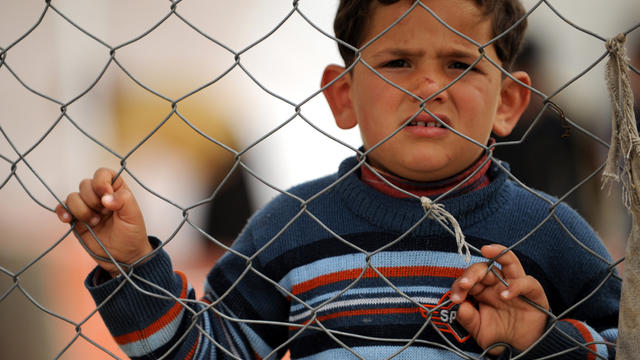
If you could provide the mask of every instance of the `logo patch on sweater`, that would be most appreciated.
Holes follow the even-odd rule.
[[[448,305],[440,307],[439,306],[448,300],[450,296],[450,291],[447,291],[438,302],[436,305],[425,304],[424,307],[431,309],[439,308],[431,312],[431,321],[440,332],[452,334],[455,339],[460,343],[466,342],[470,337],[470,335],[456,320],[459,304],[449,303]],[[428,312],[421,308],[420,313],[424,318],[428,318],[429,314]]]

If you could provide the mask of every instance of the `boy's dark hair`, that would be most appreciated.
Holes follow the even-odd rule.
[[[337,38],[357,48],[361,46],[364,39],[365,33],[374,3],[388,5],[407,0],[340,0],[334,23],[334,30]],[[492,24],[492,37],[501,34],[524,16],[526,12],[519,0],[469,0],[474,2],[483,11],[483,15],[490,17]],[[498,57],[502,63],[502,67],[509,70],[515,59],[523,39],[527,24],[526,17],[515,28],[493,43]],[[355,59],[355,52],[347,47],[339,43],[339,50],[346,66],[351,65]]]

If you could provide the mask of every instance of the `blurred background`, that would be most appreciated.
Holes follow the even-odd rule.
[[[338,130],[322,95],[318,93],[321,74],[327,63],[341,63],[335,42],[321,32],[333,35],[332,22],[338,1],[299,1],[296,13],[290,1],[181,1],[171,14],[171,2],[51,0],[49,7],[44,0],[0,1],[0,224],[0,359],[96,359],[123,357],[107,333],[82,282],[94,263],[50,210],[98,167],[120,168],[123,160],[136,179],[124,174],[139,198],[149,232],[164,240],[173,237],[166,249],[172,254],[176,268],[184,270],[199,293],[204,276],[222,250],[203,237],[198,228],[229,244],[252,213],[289,186],[336,171],[338,163],[361,145],[357,130]],[[592,224],[616,258],[622,257],[630,224],[617,188],[603,193],[599,174],[572,191],[574,186],[597,170],[606,158],[607,148],[575,129],[568,131],[556,112],[546,110],[521,144],[496,148],[496,157],[510,161],[513,174],[533,187],[567,199]],[[528,43],[517,66],[532,73],[534,87],[549,96],[591,66],[605,51],[604,42],[567,24],[546,4],[525,0],[526,8],[537,7],[530,17]],[[603,61],[552,98],[568,118],[608,143],[611,125]],[[567,2],[548,1],[558,13],[577,26],[607,39],[640,23],[640,6],[636,0]],[[534,96],[531,107],[512,136],[498,141],[519,141],[542,108],[542,98]],[[640,29],[629,35],[628,46],[637,68],[640,64]],[[238,168],[219,186],[235,162],[230,149],[243,152],[241,158],[251,171]],[[198,204],[215,193],[215,200],[189,210],[189,224],[183,226],[183,209]],[[295,116],[298,103],[301,116]]]

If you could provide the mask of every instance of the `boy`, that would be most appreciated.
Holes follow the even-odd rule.
[[[359,124],[364,146],[359,156],[344,160],[336,174],[303,184],[278,197],[252,218],[231,249],[209,273],[204,299],[196,302],[184,276],[174,271],[158,239],[147,238],[142,215],[126,183],[111,170],[99,169],[92,179],[81,181],[79,193],[70,194],[64,206],[56,208],[61,221],[71,222],[72,216],[89,224],[115,261],[132,265],[133,286],[110,261],[84,225],[78,225],[78,234],[92,252],[102,257],[86,282],[110,331],[126,353],[133,358],[155,358],[170,353],[169,358],[275,358],[290,350],[292,359],[365,358],[447,359],[492,356],[510,357],[525,351],[524,357],[537,358],[560,353],[562,358],[588,359],[614,357],[614,346],[605,346],[602,341],[615,341],[620,283],[610,278],[609,263],[584,252],[573,238],[609,262],[610,257],[597,237],[577,214],[563,204],[551,209],[548,196],[532,194],[513,183],[482,147],[490,142],[490,132],[503,137],[511,131],[528,103],[529,91],[529,77],[520,71],[507,77],[485,57],[479,60],[478,47],[445,27],[430,12],[408,0],[342,0],[335,20],[336,36],[353,47],[341,46],[347,69],[334,65],[326,67],[321,84],[338,126],[347,129]],[[486,44],[525,15],[518,1],[428,0],[423,3],[448,25],[480,44]],[[515,55],[525,27],[523,22],[515,31],[483,49],[486,56],[507,70]],[[455,224],[450,215],[455,217],[470,244],[482,252],[473,256],[471,267],[457,254],[459,248],[442,220]],[[500,267],[490,271],[485,258],[495,258]],[[441,198],[447,213],[426,198]],[[545,310],[563,318],[557,323]],[[176,302],[166,294],[185,300]]]

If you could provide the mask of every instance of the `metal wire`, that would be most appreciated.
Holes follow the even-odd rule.
[[[357,358],[365,359],[341,339],[349,337],[377,342],[397,343],[402,345],[390,358],[417,344],[428,345],[446,350],[464,359],[477,359],[483,357],[465,353],[441,333],[445,345],[419,339],[420,334],[430,326],[440,332],[431,319],[433,314],[448,305],[449,301],[427,308],[388,279],[372,262],[372,257],[406,238],[431,215],[430,211],[404,233],[383,247],[370,251],[362,249],[341,236],[308,209],[308,205],[364,166],[376,174],[381,181],[410,197],[419,198],[393,185],[366,162],[368,155],[408,126],[415,117],[424,111],[436,118],[426,107],[426,103],[451,87],[466,76],[481,60],[488,60],[503,73],[542,99],[545,105],[520,139],[487,145],[480,143],[437,119],[446,128],[480,148],[493,160],[492,149],[505,146],[517,146],[526,140],[544,112],[549,109],[558,113],[572,130],[589,138],[606,150],[608,143],[581,125],[569,119],[553,99],[589,73],[608,56],[606,51],[564,84],[547,95],[538,89],[520,82],[485,54],[484,50],[512,30],[517,24],[485,44],[478,43],[449,25],[428,7],[429,2],[415,1],[411,7],[389,27],[359,48],[355,48],[323,30],[299,6],[299,1],[294,1],[290,10],[265,33],[243,48],[236,50],[217,37],[199,28],[179,11],[181,1],[172,1],[166,14],[140,34],[117,45],[111,45],[82,26],[51,0],[46,0],[42,11],[35,23],[13,41],[0,48],[0,71],[6,71],[15,82],[32,94],[60,108],[55,120],[26,150],[20,150],[0,122],[0,134],[14,153],[0,154],[0,158],[11,167],[11,172],[0,184],[0,192],[7,191],[5,187],[13,178],[34,203],[54,215],[54,210],[27,185],[18,174],[18,169],[24,169],[38,180],[55,202],[64,205],[63,195],[52,189],[26,158],[53,134],[54,130],[68,123],[98,147],[105,150],[121,164],[117,177],[125,173],[146,192],[182,213],[181,221],[155,252],[176,241],[176,234],[184,227],[190,227],[213,243],[247,262],[246,267],[226,292],[210,302],[178,298],[167,290],[137,275],[130,266],[116,262],[106,246],[85,223],[106,255],[101,256],[84,247],[94,258],[115,263],[125,279],[111,295],[82,320],[75,321],[42,305],[22,284],[21,277],[54,251],[70,234],[76,232],[77,222],[20,270],[13,272],[0,265],[0,275],[11,279],[11,287],[0,290],[0,308],[8,296],[19,291],[41,312],[74,326],[76,334],[54,357],[61,358],[82,338],[110,358],[118,359],[115,354],[83,332],[83,326],[128,283],[146,296],[178,302],[187,310],[192,320],[182,337],[194,328],[230,358],[241,359],[238,350],[217,342],[197,321],[211,313],[231,323],[258,324],[299,329],[288,340],[273,350],[267,357],[272,359],[307,329],[322,332]],[[425,10],[446,28],[478,48],[478,58],[454,80],[425,100],[387,79],[361,58],[361,52],[383,36],[413,11]],[[419,102],[421,106],[418,112],[402,126],[366,151],[355,148],[324,130],[305,115],[304,106],[349,72],[357,64],[362,65],[389,85]],[[261,271],[255,264],[257,257],[276,242],[292,223],[306,215],[338,241],[367,257],[360,274],[340,291],[317,304],[308,304]],[[185,206],[154,190],[135,175],[137,171],[126,162],[163,128],[174,114],[192,130],[193,136],[204,140],[234,156],[233,167],[207,198]],[[325,38],[351,49],[355,55],[355,62],[336,79],[306,95],[301,102],[289,100],[258,79],[243,63],[243,55],[268,39],[297,15]],[[245,154],[278,132],[298,118],[321,136],[359,156],[359,164],[318,194],[304,200],[262,177],[247,164]],[[239,253],[217,239],[189,219],[190,213],[202,205],[213,203],[233,173],[244,169],[262,184],[298,203],[300,207],[296,215],[263,246],[251,254]],[[234,62],[218,75],[210,79],[202,79],[202,85],[173,99],[140,80],[118,58],[123,50],[135,46],[171,18],[179,20],[214,46],[227,52]],[[67,101],[55,98],[29,84],[12,66],[12,53],[17,46],[31,37],[41,25],[45,16],[57,16],[104,48],[107,60],[91,83]],[[178,109],[186,99],[216,85],[233,71],[241,71],[265,94],[291,107],[291,114],[275,127],[244,148],[237,150],[200,128]],[[134,85],[166,103],[171,109],[148,133],[124,154],[120,154],[71,117],[68,110],[86,96],[102,82],[107,71],[114,67],[122,71]],[[407,339],[367,337],[360,334],[337,331],[326,326],[319,318],[319,314],[362,280],[368,271],[373,271],[396,295],[420,308],[427,314],[425,322],[412,338]],[[291,299],[292,304],[300,304],[310,313],[310,320],[304,324],[285,321],[271,321],[235,318],[219,310],[219,305],[240,282],[250,274],[257,275]],[[591,173],[557,200],[552,200],[535,192],[509,172],[508,168],[496,162],[511,179],[549,205],[549,214],[533,229],[516,241],[508,250],[516,250],[549,221],[557,223],[578,246],[585,251],[584,256],[592,256],[607,264],[610,270],[584,299],[559,314],[554,314],[527,299],[522,299],[554,319],[543,337],[555,329],[558,321],[594,294],[611,278],[620,279],[614,269],[623,259],[612,262],[602,257],[586,246],[565,226],[556,214],[558,204],[588,181],[600,174],[604,164]],[[532,18],[538,10],[546,7],[571,27],[605,44],[607,38],[574,23],[545,0],[539,0],[525,15]],[[575,342],[575,348],[594,353],[588,346],[595,343],[579,343],[565,334],[568,339]],[[490,270],[508,287],[491,260]],[[436,202],[462,186],[464,182],[437,198]],[[640,27],[640,23],[623,32],[628,34]],[[454,234],[447,225],[436,219],[449,233]],[[203,306],[202,310],[194,311],[193,304]],[[160,358],[168,357],[176,344]],[[525,356],[526,352],[513,357],[517,359]],[[638,69],[631,67],[631,71],[638,74]],[[476,175],[477,169],[465,181]],[[476,255],[481,251],[472,247]]]

